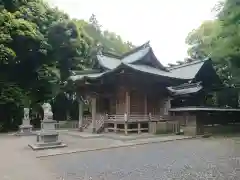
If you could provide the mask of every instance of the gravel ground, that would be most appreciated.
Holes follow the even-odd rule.
[[[173,179],[196,180],[214,179],[221,180],[236,180],[240,179],[240,139],[224,139],[218,138],[216,139],[199,139],[176,141],[138,146],[90,152],[56,156],[41,159],[41,161],[52,173],[57,174],[58,178],[62,177],[66,180],[87,180],[89,179],[96,180],[165,180]]]

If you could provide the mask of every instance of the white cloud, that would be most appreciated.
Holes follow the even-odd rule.
[[[213,18],[211,10],[218,0],[149,0],[145,1],[127,0],[123,0],[119,1],[115,0],[90,0],[86,1],[80,0],[49,0],[51,4],[58,6],[62,10],[68,13],[71,17],[88,20],[92,13],[94,13],[99,21],[105,29],[116,32],[118,34],[125,40],[129,40],[133,42],[133,44],[139,45],[149,40],[150,41],[156,55],[163,64],[183,59],[186,55],[187,47],[185,43],[185,38],[190,31],[200,25],[202,21]]]

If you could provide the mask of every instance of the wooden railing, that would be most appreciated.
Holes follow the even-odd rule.
[[[113,115],[105,115],[107,116],[107,120],[112,121],[124,121],[124,114],[115,114]]]
[[[87,128],[92,122],[92,116],[84,116],[83,119],[83,126],[82,124],[83,128]]]
[[[129,132],[136,131],[139,133],[142,131],[147,131],[148,128],[149,130],[150,125],[148,125],[152,122],[158,122],[165,121],[163,122],[169,121],[168,117],[164,117],[159,115],[153,115],[151,113],[147,114],[129,114],[131,115],[123,114],[114,114],[110,115],[106,114],[96,114],[96,124],[95,126],[97,134],[101,132],[105,129],[111,130],[115,132],[120,131],[124,131],[125,133]],[[56,129],[78,129],[79,127],[79,122],[78,120],[76,121],[68,121],[60,122],[56,124]],[[91,115],[89,116],[84,116],[83,119],[83,124],[82,124],[84,131],[87,131],[92,132],[93,125],[92,121],[92,117]],[[177,127],[173,129],[178,129],[178,127]]]
[[[123,121],[121,122],[129,121],[127,122],[143,121],[148,121],[150,120],[150,116],[149,115],[137,114],[132,114],[128,115],[125,113],[126,114],[121,114],[107,115],[107,121],[121,121],[119,122]]]
[[[149,115],[136,114],[132,114],[128,115],[126,113],[124,114],[108,115],[107,118],[107,120],[105,120],[105,132],[113,131],[114,132],[123,132],[126,134],[128,134],[130,132],[135,132],[139,133],[143,132],[147,132],[148,130],[149,123],[150,117]]]
[[[55,126],[56,129],[77,129],[79,126],[79,121],[60,121],[56,123]]]
[[[104,127],[104,124],[106,116],[101,114],[96,114],[96,122],[95,120],[96,125],[95,123],[96,132],[99,133],[102,131],[103,131]],[[92,132],[93,126],[92,117],[90,116],[85,116],[83,122],[84,120],[83,127],[85,130],[83,131],[87,131]]]
[[[60,121],[55,124],[56,129],[78,129],[79,127],[79,120],[72,120],[70,121]],[[87,128],[91,123],[92,121],[92,117],[90,116],[84,116],[83,119],[83,128]]]
[[[137,114],[130,114],[128,117],[128,122],[129,122],[144,121],[145,121],[145,122],[150,120],[151,116],[147,115]]]
[[[96,133],[99,133],[103,131],[104,129],[104,123],[106,119],[106,115],[98,114],[96,118]]]
[[[105,114],[106,115],[100,114],[96,114],[96,123],[100,123],[101,124],[108,121],[118,121],[122,122],[129,121],[127,122],[148,121],[162,121],[169,120],[167,116],[165,117],[166,116],[156,115],[152,115],[150,112],[148,115],[140,114],[133,114],[127,115],[126,113],[124,114],[109,114],[111,115]],[[85,116],[87,117],[84,117],[83,123],[84,125],[82,126],[86,127],[90,125],[92,121],[92,117],[90,116]]]

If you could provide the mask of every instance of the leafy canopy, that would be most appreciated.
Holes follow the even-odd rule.
[[[237,86],[240,82],[240,70],[239,72],[240,64],[240,27],[239,23],[240,15],[240,0],[227,0],[224,2],[219,3],[216,9],[217,11],[217,16],[215,20],[209,21],[204,22],[199,28],[194,30],[190,33],[186,39],[186,43],[191,46],[188,51],[189,55],[194,58],[203,58],[207,56],[210,56],[216,64],[217,69],[219,74],[227,85],[233,86]]]

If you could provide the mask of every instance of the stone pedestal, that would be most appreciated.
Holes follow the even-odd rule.
[[[58,140],[59,136],[59,134],[56,130],[55,128],[56,124],[56,121],[52,120],[52,116],[51,107],[50,105],[46,104],[48,105],[43,106],[44,110],[44,119],[41,124],[41,131],[37,133],[37,142],[38,143],[29,145],[33,150],[40,150],[44,149],[57,148],[64,147],[67,145]],[[48,106],[46,107],[44,106]],[[50,106],[50,109],[49,107]]]
[[[20,125],[19,128],[19,130],[16,135],[21,136],[35,135],[34,134],[32,131],[32,125]]]
[[[37,134],[37,142],[36,144],[28,145],[34,150],[39,150],[46,149],[59,148],[66,147],[66,144],[65,144],[58,140],[59,135],[58,132],[54,131],[48,131],[46,132],[42,131],[38,133]]]
[[[32,131],[32,125],[30,125],[29,112],[29,108],[24,108],[24,116],[23,120],[22,125],[19,126],[19,131],[15,134],[18,136],[25,136],[34,135],[34,133]]]
[[[55,131],[56,129],[56,125],[57,121],[53,120],[43,120],[41,124],[41,129],[45,131]]]

